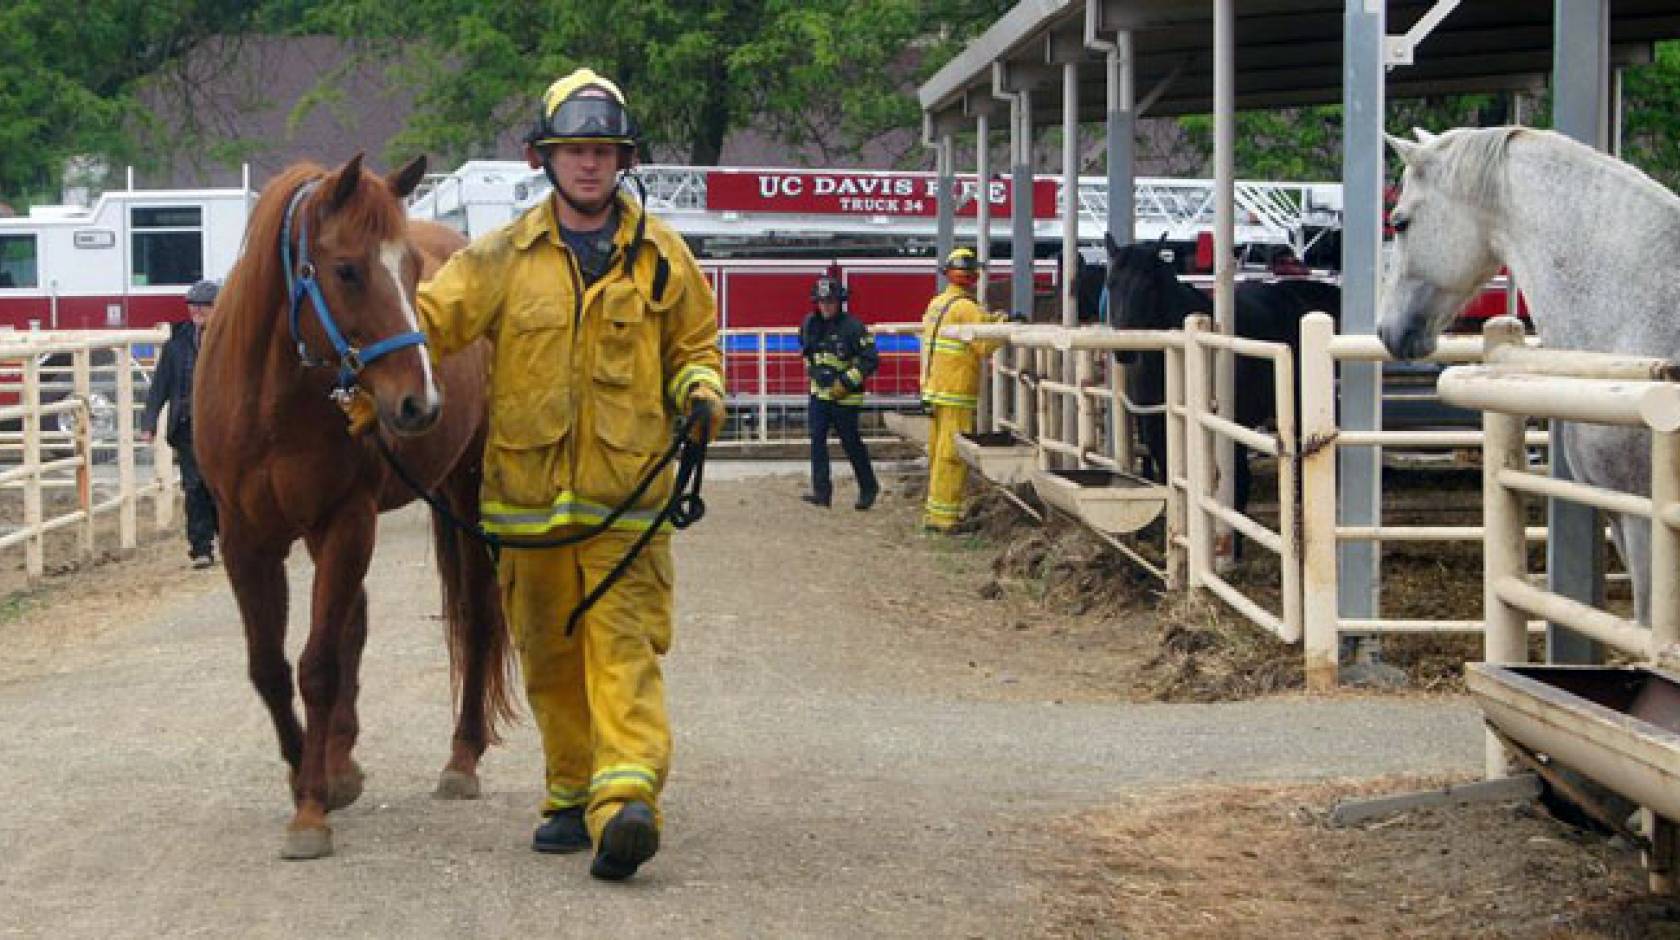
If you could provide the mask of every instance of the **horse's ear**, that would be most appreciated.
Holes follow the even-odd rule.
[[[427,167],[427,158],[423,154],[415,158],[401,169],[386,177],[386,184],[400,200],[412,194],[423,178]]]
[[[1414,127],[1413,132],[1414,136],[1420,145],[1428,145],[1432,143],[1437,139],[1437,135],[1422,128]]]
[[[363,154],[359,151],[335,175],[331,182],[331,195],[328,205],[330,210],[335,210],[346,204],[354,194],[361,178]]]
[[[1385,133],[1384,136],[1391,149],[1408,165],[1412,165],[1422,145]]]
[[[1108,255],[1111,259],[1120,253],[1120,247],[1115,241],[1110,232],[1104,231],[1104,237],[1105,249]]]

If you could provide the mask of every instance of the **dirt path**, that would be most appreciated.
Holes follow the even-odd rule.
[[[893,495],[873,514],[814,510],[798,502],[795,479],[708,483],[711,514],[678,542],[680,626],[668,669],[677,742],[664,851],[636,882],[620,887],[591,882],[584,859],[541,858],[526,848],[539,792],[539,749],[528,722],[486,760],[483,801],[445,804],[428,798],[450,732],[447,680],[423,515],[412,511],[386,519],[370,585],[373,630],[364,666],[361,761],[371,774],[362,801],[335,816],[337,856],[314,863],[282,863],[276,856],[288,808],[271,728],[246,679],[234,608],[220,572],[188,573],[171,545],[51,588],[0,626],[0,934],[31,936],[589,936],[1025,936],[1051,927],[1078,934],[1121,933],[1120,925],[1068,915],[1063,893],[1077,881],[1044,866],[1059,853],[1083,852],[1067,821],[1186,785],[1472,773],[1482,758],[1477,716],[1460,699],[1283,697],[1229,705],[1133,705],[1128,681],[1114,679],[1150,638],[1142,607],[1102,629],[1049,616],[1014,596],[986,601],[987,556],[960,543],[930,543],[910,533],[911,501]],[[294,656],[309,564],[293,558]]]

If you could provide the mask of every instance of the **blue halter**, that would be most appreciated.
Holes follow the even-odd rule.
[[[319,186],[320,180],[315,180],[302,185],[291,198],[283,222],[281,237],[281,257],[289,285],[289,326],[302,364],[307,367],[333,366],[333,362],[313,357],[300,334],[299,319],[303,300],[307,296],[337,358],[338,380],[334,390],[335,395],[348,395],[365,367],[388,354],[411,347],[426,345],[423,332],[410,331],[387,338],[360,349],[349,345],[333,318],[319,286],[316,269],[308,254],[308,219],[306,214],[299,220],[296,244],[296,266],[293,262],[293,221],[304,198]]]

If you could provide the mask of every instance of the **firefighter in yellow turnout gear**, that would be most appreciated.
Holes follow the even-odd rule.
[[[710,405],[711,422],[698,433],[715,434],[724,416],[714,296],[682,239],[619,191],[620,175],[633,166],[636,131],[616,85],[584,68],[550,86],[527,142],[527,159],[549,176],[555,195],[453,257],[419,293],[419,313],[434,354],[442,356],[484,336],[491,339],[490,424],[481,497],[483,527],[510,540],[568,535],[600,520],[625,499],[668,444],[674,417]],[[668,770],[671,745],[659,658],[671,643],[673,571],[668,533],[658,536],[567,637],[566,621],[585,595],[603,580],[669,497],[674,482],[668,469],[607,534],[564,548],[504,548],[498,563],[503,605],[520,652],[528,699],[542,737],[546,766],[545,820],[532,838],[538,852],[597,851],[590,873],[608,881],[630,877],[659,847],[658,798]]]
[[[957,435],[973,431],[982,359],[995,350],[997,343],[964,341],[939,334],[942,329],[958,325],[996,322],[999,318],[987,314],[974,299],[976,287],[983,273],[977,257],[971,249],[957,248],[945,259],[942,268],[949,285],[930,302],[923,319],[922,344],[926,354],[921,397],[934,415],[929,444],[930,475],[923,525],[931,530],[950,531],[961,519],[967,468],[954,448]]]

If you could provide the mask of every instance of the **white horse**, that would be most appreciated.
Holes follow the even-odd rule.
[[[1503,264],[1509,267],[1525,294],[1536,330],[1545,347],[1662,357],[1680,354],[1680,265],[1680,199],[1637,169],[1556,133],[1517,127],[1452,130],[1437,136],[1417,130],[1418,143],[1390,136],[1388,142],[1406,164],[1401,198],[1390,219],[1396,233],[1396,250],[1377,330],[1384,344],[1398,359],[1418,358],[1432,353],[1441,330]],[[1650,493],[1649,435],[1635,429],[1570,424],[1562,443],[1574,475],[1584,482],[1645,495]],[[1611,514],[1613,538],[1632,576],[1637,619],[1649,624],[1650,522]]]

